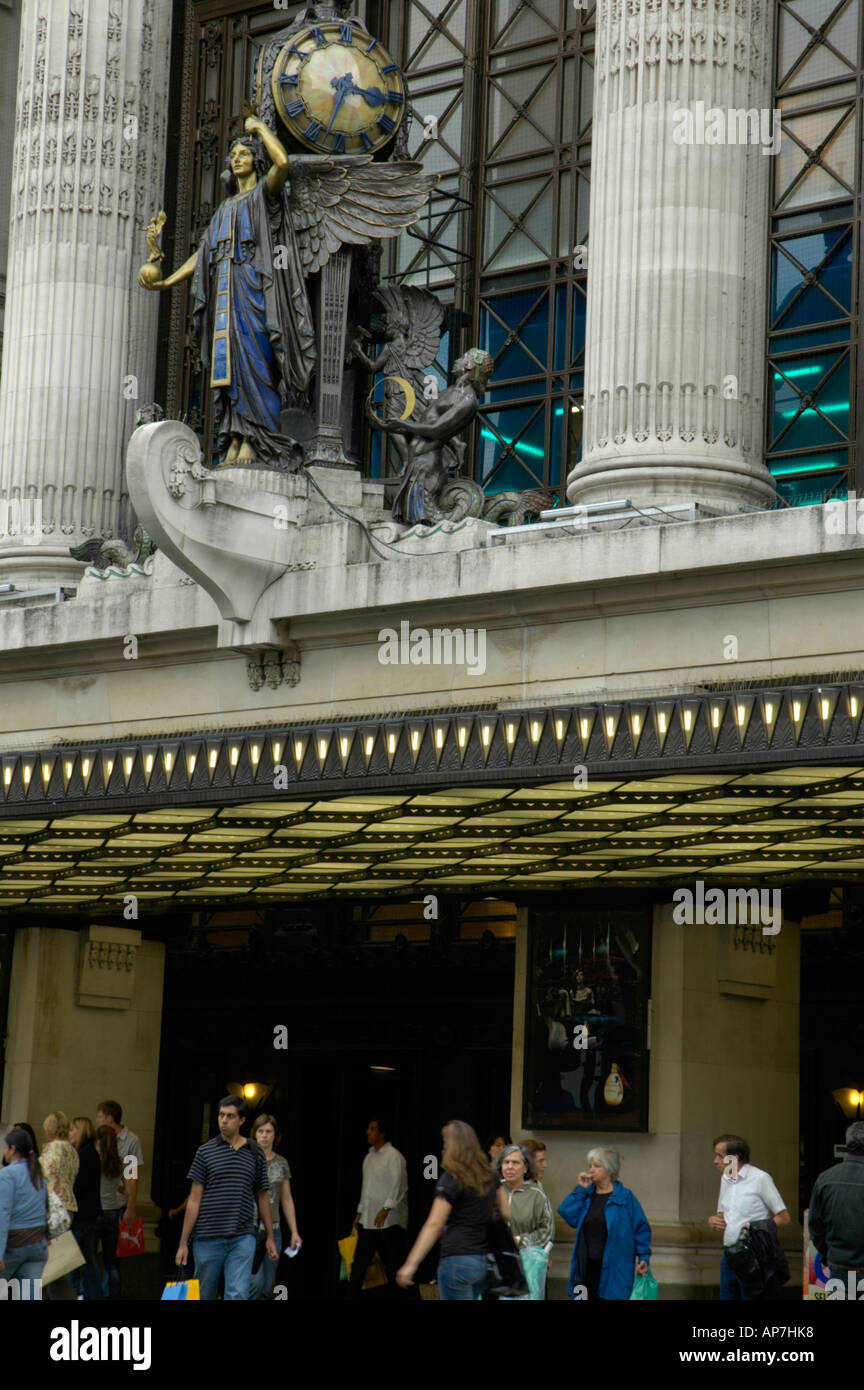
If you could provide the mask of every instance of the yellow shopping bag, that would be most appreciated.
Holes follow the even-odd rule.
[[[388,1283],[380,1255],[376,1252],[367,1269],[362,1287],[365,1291]],[[338,1242],[338,1248],[345,1267],[345,1278],[349,1279],[356,1250],[357,1240],[356,1228],[350,1235]]]

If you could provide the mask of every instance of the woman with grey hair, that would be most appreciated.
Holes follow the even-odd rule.
[[[576,1232],[570,1278],[570,1294],[575,1299],[629,1300],[635,1275],[647,1273],[650,1256],[651,1230],[640,1204],[634,1194],[618,1180],[621,1162],[617,1149],[597,1146],[588,1152],[588,1171],[579,1174],[577,1186],[558,1208],[558,1213]]]
[[[554,1232],[554,1219],[549,1199],[536,1182],[536,1171],[531,1152],[519,1144],[507,1144],[499,1155],[495,1165],[496,1171],[507,1189],[511,1213],[508,1225],[518,1252],[529,1291],[527,1298],[532,1301],[542,1301],[544,1297],[547,1263]]]

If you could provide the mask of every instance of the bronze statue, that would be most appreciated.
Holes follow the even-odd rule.
[[[367,415],[374,426],[391,435],[401,434],[406,442],[405,460],[399,488],[394,499],[392,509],[394,519],[407,524],[433,524],[449,516],[440,505],[446,486],[459,472],[464,461],[465,443],[457,438],[473,421],[477,414],[479,401],[485,393],[493,368],[492,358],[484,350],[475,348],[465,353],[454,366],[452,384],[427,404],[419,419],[400,421],[379,418],[367,402]]]
[[[374,163],[370,156],[289,156],[274,132],[252,114],[245,120],[246,135],[234,141],[229,150],[229,169],[222,175],[228,195],[216,210],[196,252],[173,274],[164,279],[152,260],[139,273],[139,285],[148,290],[166,290],[190,277],[201,359],[215,395],[219,450],[222,464],[260,461],[294,470],[300,466],[303,454],[294,440],[280,433],[280,412],[286,405],[303,406],[319,354],[307,282],[342,246],[367,245],[374,240],[395,237],[415,221],[438,177],[424,174],[419,163]]]
[[[372,359],[362,347],[361,337],[370,338],[371,334],[362,330],[352,344],[348,359],[359,361],[371,374],[384,373],[385,379],[381,418],[388,423],[417,418],[424,413],[426,401],[437,394],[437,381],[427,373],[438,355],[444,311],[439,301],[429,292],[411,286],[381,285],[375,291],[375,297],[386,311],[382,350]],[[391,436],[403,465],[407,456],[408,440],[402,431],[394,431]]]

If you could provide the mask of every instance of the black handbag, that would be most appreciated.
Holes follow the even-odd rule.
[[[487,1255],[487,1281],[483,1296],[483,1300],[494,1301],[502,1298],[513,1299],[524,1297],[530,1292],[516,1247],[507,1225],[496,1211],[487,1228],[490,1251]]]

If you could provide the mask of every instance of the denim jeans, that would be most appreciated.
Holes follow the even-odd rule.
[[[28,1280],[41,1279],[48,1255],[48,1241],[42,1240],[34,1244],[4,1251],[4,1268],[0,1272],[0,1280]],[[35,1295],[32,1285],[28,1285],[28,1297],[32,1299]]]
[[[781,1285],[778,1279],[769,1281],[762,1293],[755,1297],[746,1293],[740,1280],[731,1268],[724,1252],[721,1265],[720,1278],[720,1292],[719,1296],[721,1301],[770,1301],[775,1299],[779,1296]]]
[[[221,1238],[195,1238],[194,1243],[194,1255],[197,1274],[200,1284],[200,1297],[202,1301],[211,1301],[217,1298],[220,1276],[224,1273],[225,1285],[224,1300],[229,1301],[248,1300],[250,1296],[251,1273],[256,1243],[255,1234]]]
[[[119,1233],[119,1224],[123,1209],[116,1209],[104,1209],[97,1222],[94,1240],[94,1256],[97,1241],[101,1241],[105,1275],[101,1286],[106,1298],[113,1301],[120,1300],[120,1274],[119,1261],[116,1253]]]
[[[441,1301],[473,1301],[479,1298],[485,1288],[487,1279],[487,1261],[485,1255],[446,1256],[439,1261],[437,1274],[440,1297]]]
[[[258,1270],[251,1275],[251,1280],[249,1297],[250,1301],[263,1301],[268,1300],[274,1285],[279,1262],[271,1260],[265,1251],[264,1258]],[[282,1247],[282,1236],[281,1229],[276,1228],[273,1233],[277,1250],[281,1255]]]
[[[96,1258],[96,1253],[98,1218],[82,1219],[77,1213],[73,1216],[71,1230],[85,1259],[85,1264],[70,1275],[77,1292],[87,1301],[102,1300],[100,1273]]]

